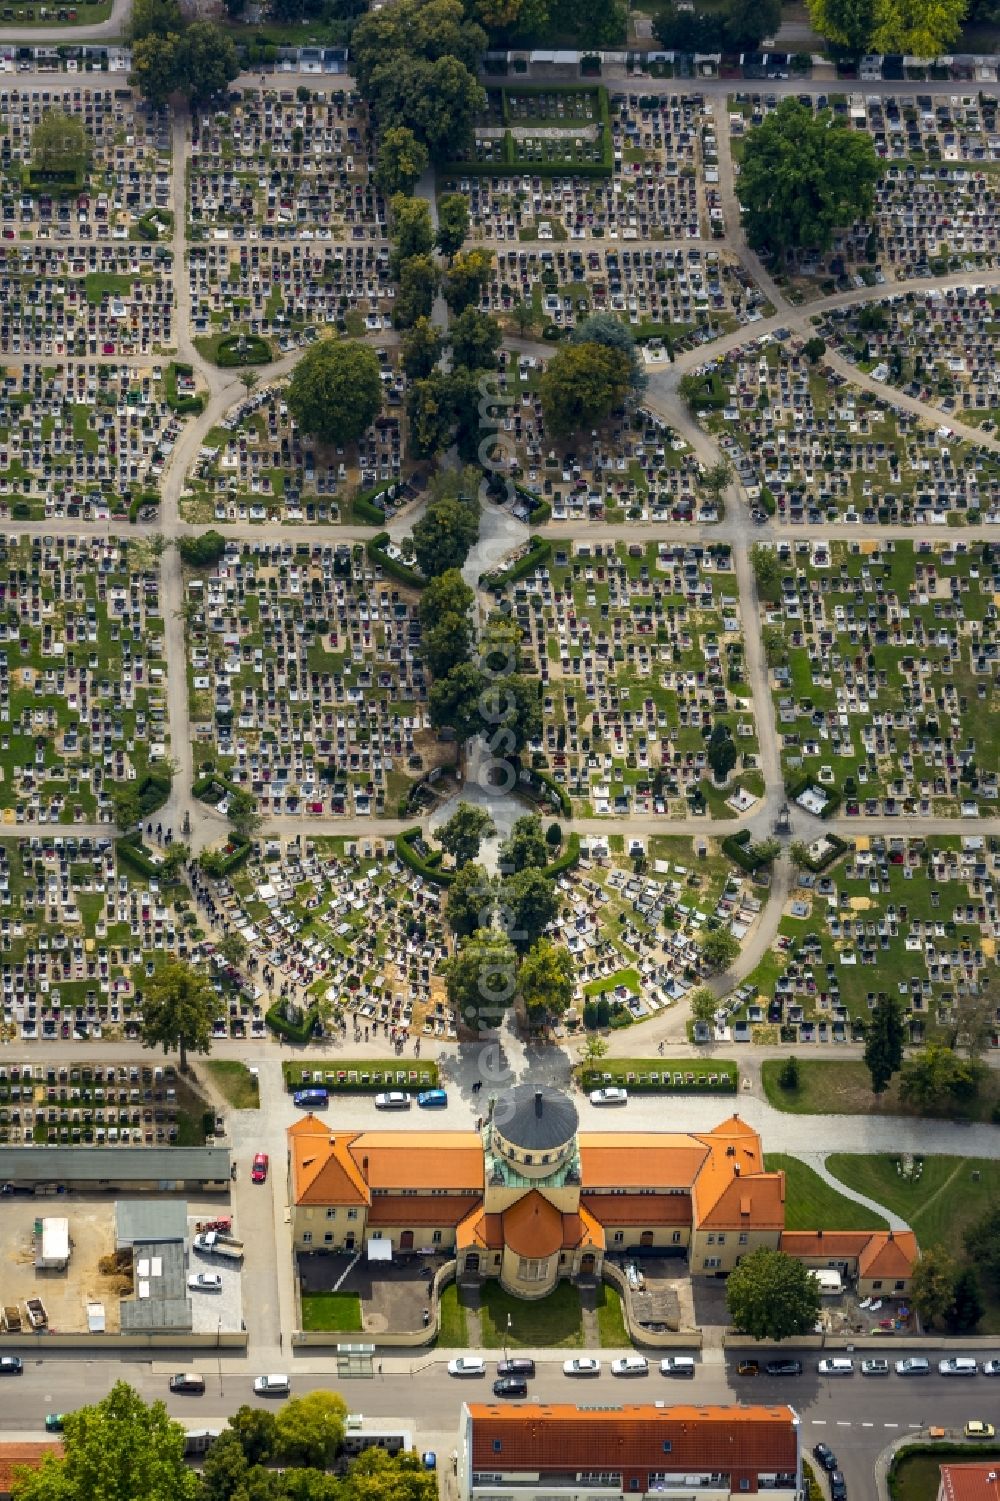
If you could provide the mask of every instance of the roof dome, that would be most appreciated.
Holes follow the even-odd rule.
[[[494,1115],[494,1125],[499,1134],[513,1146],[526,1151],[552,1150],[564,1147],[571,1141],[577,1131],[579,1120],[577,1109],[567,1095],[554,1088],[523,1083],[499,1098]]]

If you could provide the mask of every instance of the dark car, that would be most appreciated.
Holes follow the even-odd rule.
[[[23,1365],[20,1357],[12,1355],[0,1356],[0,1375],[5,1376],[19,1375],[23,1374]]]
[[[526,1397],[528,1389],[526,1379],[521,1376],[505,1376],[494,1381],[492,1389],[494,1396],[507,1398]]]
[[[766,1374],[770,1376],[794,1376],[801,1375],[803,1367],[801,1361],[790,1359],[768,1361],[765,1367]]]
[[[757,1376],[760,1372],[760,1366],[757,1360],[750,1359],[739,1362],[736,1373],[740,1376]]]
[[[817,1443],[813,1449],[813,1454],[823,1469],[830,1473],[839,1469],[836,1457],[831,1449],[823,1443]]]
[[[524,1378],[534,1377],[536,1373],[535,1368],[535,1361],[529,1357],[511,1357],[497,1363],[497,1377],[518,1376]]]
[[[834,1470],[830,1475],[830,1481],[831,1501],[847,1501],[847,1494],[846,1483],[842,1474],[839,1470]]]

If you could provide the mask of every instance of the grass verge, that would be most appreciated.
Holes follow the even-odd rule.
[[[596,1305],[600,1344],[602,1348],[617,1349],[630,1347],[631,1343],[625,1324],[622,1299],[617,1289],[603,1282],[597,1290]]]
[[[226,1060],[213,1060],[205,1065],[215,1083],[230,1105],[236,1109],[257,1109],[260,1103],[258,1081],[251,1073],[247,1066],[239,1062]]]
[[[907,1105],[899,1096],[899,1075],[895,1077],[883,1095],[877,1098],[871,1091],[869,1072],[862,1061],[825,1061],[799,1058],[799,1085],[794,1091],[783,1090],[777,1080],[783,1064],[781,1059],[766,1059],[761,1064],[762,1082],[768,1102],[778,1110],[802,1114],[857,1114],[921,1116],[920,1112]],[[987,1070],[977,1096],[961,1109],[956,1106],[948,1108],[946,1119],[989,1120],[998,1098],[999,1083],[992,1070]]]
[[[456,1283],[452,1282],[441,1293],[439,1304],[439,1321],[438,1344],[444,1348],[464,1348],[468,1346],[468,1333],[466,1311],[459,1298],[459,1290]]]
[[[483,1349],[514,1348],[580,1348],[583,1343],[583,1324],[578,1288],[563,1281],[545,1298],[527,1303],[506,1293],[498,1283],[490,1282],[484,1285],[481,1292],[481,1341]]]

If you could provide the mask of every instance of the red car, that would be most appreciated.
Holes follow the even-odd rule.
[[[251,1181],[256,1184],[261,1184],[265,1182],[268,1174],[269,1160],[268,1155],[264,1153],[257,1153],[254,1157],[252,1166],[251,1177]]]

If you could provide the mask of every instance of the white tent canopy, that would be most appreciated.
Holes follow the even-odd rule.
[[[368,1261],[383,1262],[392,1262],[392,1241],[382,1237],[368,1237],[366,1253]]]

